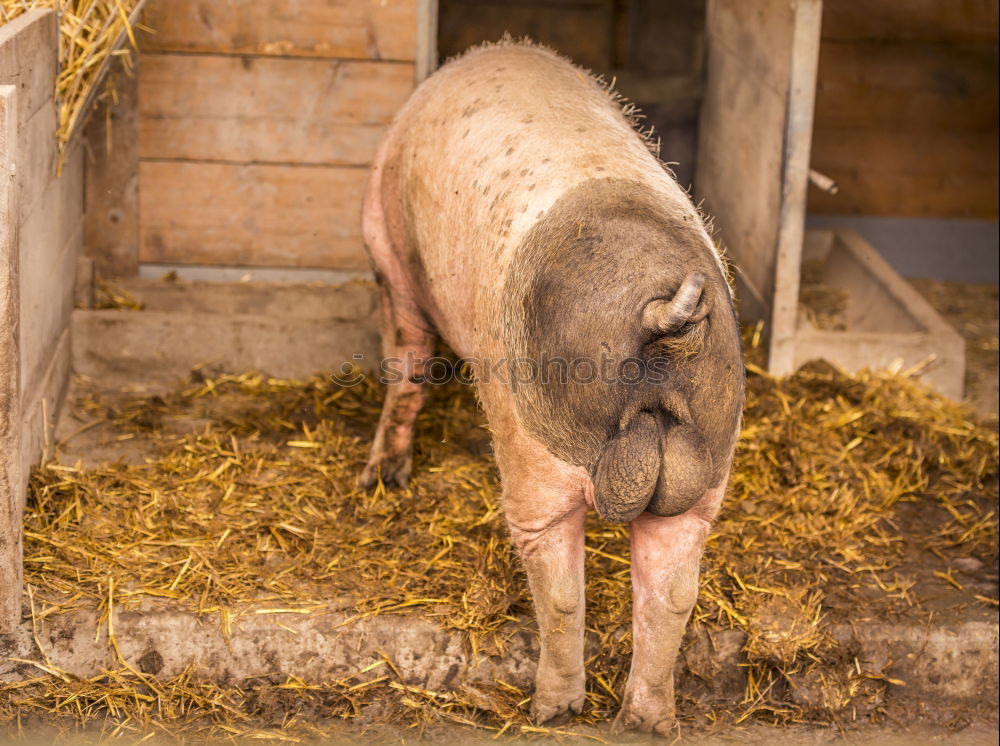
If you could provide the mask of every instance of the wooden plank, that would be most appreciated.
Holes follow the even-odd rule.
[[[146,11],[145,22],[156,31],[155,35],[146,35],[142,43],[145,50],[316,57],[414,61],[416,57],[417,0],[227,0],[154,0]]]
[[[431,74],[437,68],[438,58],[438,47],[437,43],[438,27],[438,0],[417,0],[417,31],[415,61],[415,77],[418,84]]]
[[[997,88],[997,46],[916,42],[824,41],[821,48],[816,110],[816,128],[837,129],[856,128],[889,131],[996,131],[998,121]]]
[[[21,615],[23,478],[21,468],[20,366],[18,338],[19,316],[19,286],[17,233],[18,211],[13,170],[17,155],[17,87],[3,84],[0,88],[0,634],[12,634],[19,624]]]
[[[68,154],[60,177],[49,182],[39,204],[22,222],[19,234],[21,371],[22,399],[36,396],[38,386],[50,364],[54,344],[68,325],[73,305],[77,258],[82,241],[83,209],[83,147],[76,147]],[[38,454],[29,454],[33,459]]]
[[[813,188],[809,197],[809,210],[817,213],[997,219],[998,148],[995,132],[977,133],[915,133],[886,130],[840,130],[818,129],[814,132],[813,167],[835,179],[841,187],[837,195],[828,195]]]
[[[52,10],[32,10],[20,16],[10,23],[0,26],[0,85],[9,84],[17,86],[18,123],[21,128],[35,112],[52,99],[57,68],[58,16]]]
[[[141,70],[131,77],[124,71],[120,62],[116,62],[111,74],[115,76],[116,101],[101,104],[83,131],[88,153],[86,186],[85,249],[99,274],[106,277],[135,276],[138,264],[138,81]]]
[[[139,92],[139,153],[142,158],[212,160],[238,162],[301,163],[320,165],[365,165],[370,162],[389,122],[413,89],[414,69],[413,64],[358,61],[326,61],[302,59],[164,54],[141,56]]]
[[[23,222],[26,216],[37,207],[48,185],[56,176],[58,157],[58,149],[56,137],[57,121],[57,110],[55,100],[50,96],[49,100],[40,107],[28,120],[19,127],[18,143],[19,157],[16,176],[18,184],[19,219]]]
[[[32,395],[23,401],[21,407],[21,429],[22,447],[21,451],[22,495],[26,496],[28,479],[31,469],[53,453],[55,431],[70,379],[72,350],[70,342],[71,331],[68,325],[49,344],[51,349],[49,367],[43,371]]]
[[[781,178],[782,191],[776,251],[768,362],[769,370],[776,375],[789,375],[795,371],[795,342],[799,305],[799,292],[806,203],[820,40],[822,0],[797,0],[794,6],[794,22],[785,132],[784,155]]]
[[[470,47],[486,41],[497,41],[506,31],[516,38],[525,36],[551,47],[568,56],[576,63],[600,73],[610,70],[613,64],[613,17],[614,3],[609,0],[586,0],[575,2],[505,2],[501,0],[451,0],[441,4],[438,39],[441,57],[446,58],[462,53]]]
[[[695,189],[709,215],[714,216],[716,232],[735,264],[741,316],[747,319],[769,319],[774,288],[774,272],[780,207],[790,59],[794,25],[794,5],[784,0],[768,0],[749,4],[739,0],[709,0],[707,7],[708,67],[699,131],[699,147]]]
[[[869,40],[914,39],[937,42],[956,41],[996,43],[998,36],[998,3],[993,0],[890,0],[824,0],[823,39]]]
[[[162,263],[363,269],[368,267],[363,251],[360,227],[360,206],[367,170],[360,168],[309,167],[207,163],[145,162],[140,163],[140,262]]]

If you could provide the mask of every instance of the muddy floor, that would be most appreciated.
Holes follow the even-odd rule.
[[[998,335],[1000,312],[997,284],[982,284],[947,282],[924,279],[908,279],[910,283],[926,298],[942,317],[956,329],[966,341],[966,399],[979,415],[996,427],[998,410],[998,370],[1000,366],[998,355]]]

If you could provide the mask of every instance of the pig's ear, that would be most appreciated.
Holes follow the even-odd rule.
[[[687,275],[671,300],[653,300],[645,306],[642,316],[642,325],[645,330],[655,335],[673,334],[686,324],[695,323],[705,318],[710,310],[710,299],[708,294],[703,292],[707,279],[704,273],[697,271]]]

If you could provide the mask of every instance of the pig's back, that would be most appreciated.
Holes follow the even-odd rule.
[[[583,181],[611,178],[639,182],[661,195],[668,208],[698,221],[688,199],[647,148],[609,93],[585,73],[547,49],[520,43],[503,43],[474,50],[442,68],[418,89],[396,119],[377,163],[382,172],[382,201],[388,225],[399,234],[392,243],[406,254],[405,266],[422,304],[449,343],[462,355],[493,354],[498,337],[503,300],[498,297],[521,239],[558,199]]]

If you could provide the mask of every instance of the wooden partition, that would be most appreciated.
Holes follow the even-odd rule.
[[[707,77],[699,131],[699,153],[695,187],[708,213],[714,217],[717,235],[736,266],[736,279],[742,320],[765,319],[769,335],[769,367],[774,373],[792,373],[798,298],[822,0],[709,0],[707,7]]]
[[[17,224],[15,190],[11,171],[16,161],[16,120],[17,90],[15,85],[0,85],[0,634],[12,631],[20,620],[20,590],[22,582],[21,499],[19,492],[21,473],[20,384],[17,331],[19,318],[18,297]]]
[[[68,380],[70,360],[70,316],[73,306],[76,269],[83,231],[83,160],[80,146],[71,145],[59,170],[56,134],[57,118],[53,84],[57,73],[58,26],[56,12],[35,9],[0,27],[0,630],[20,621],[21,604],[21,518],[30,468],[45,456]]]
[[[436,3],[431,0],[302,0],[293,4],[278,0],[151,0],[144,20],[155,32],[144,37],[138,62],[137,105],[134,125],[121,110],[122,127],[112,131],[122,150],[99,154],[104,159],[87,191],[97,205],[87,241],[100,257],[128,247],[130,229],[139,264],[280,267],[358,270],[367,268],[360,235],[360,203],[368,166],[386,128],[421,76],[433,68]],[[137,162],[137,197],[131,205],[128,194],[115,194],[129,180],[122,175]],[[120,274],[129,274],[128,256],[107,262]],[[114,196],[114,204],[101,204],[107,194]]]

